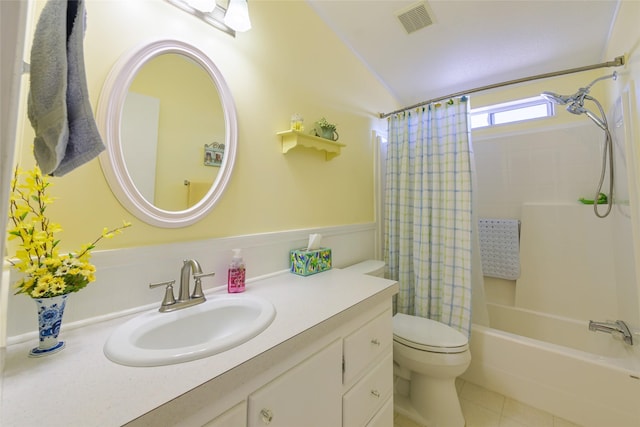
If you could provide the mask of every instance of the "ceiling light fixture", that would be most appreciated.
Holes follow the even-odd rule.
[[[229,0],[229,4],[224,19],[224,23],[229,27],[238,32],[244,32],[251,29],[247,0]]]
[[[209,24],[235,37],[236,32],[243,32],[251,29],[251,24],[249,16],[247,0],[165,0],[169,3],[199,18]]]

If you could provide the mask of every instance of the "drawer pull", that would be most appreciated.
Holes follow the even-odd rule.
[[[273,416],[272,411],[268,409],[262,409],[260,412],[261,417],[264,424],[270,424],[271,420],[272,422]]]
[[[380,341],[376,338],[374,338],[371,340],[371,344],[373,344],[379,346],[381,345]]]
[[[381,397],[380,396],[380,395],[379,391],[374,389],[375,390],[371,390],[371,394],[377,398]]]

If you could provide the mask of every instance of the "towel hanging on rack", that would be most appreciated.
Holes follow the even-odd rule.
[[[483,272],[485,276],[493,277],[512,280],[519,278],[520,274],[519,243],[519,231],[520,221],[515,219],[479,219],[479,225],[478,229]]]
[[[85,71],[83,48],[86,12],[84,0],[49,0],[42,11],[34,35],[30,59],[30,88],[28,100],[28,115],[35,132],[34,153],[38,165],[44,174],[61,176],[69,172],[96,157],[105,147],[97,128],[90,103]]]

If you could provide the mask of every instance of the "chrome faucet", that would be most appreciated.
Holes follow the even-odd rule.
[[[589,321],[589,331],[596,331],[605,332],[611,334],[615,337],[622,338],[625,343],[629,345],[633,345],[633,336],[629,328],[625,322],[621,320],[616,320],[618,321],[612,322],[613,321],[601,322]]]
[[[183,302],[190,301],[192,298],[189,293],[190,273],[192,270],[195,278],[195,274],[201,274],[202,270],[200,265],[194,258],[189,260],[184,260],[183,265],[181,269],[181,276],[179,290],[179,296],[177,302]],[[197,293],[194,288],[194,298],[203,298],[203,303],[204,299],[200,284],[200,280],[196,280],[196,287],[200,287]],[[196,293],[199,295],[195,295]]]
[[[176,300],[173,293],[173,286],[176,280],[149,284],[150,289],[161,286],[166,286],[165,294],[159,310],[161,312],[166,312],[173,311],[192,306],[205,302],[206,300],[202,291],[201,278],[208,276],[212,276],[216,273],[203,273],[200,265],[195,259],[183,260],[183,264],[181,271],[178,299]],[[190,275],[193,275],[195,282],[193,291],[190,295],[189,287],[190,279]]]

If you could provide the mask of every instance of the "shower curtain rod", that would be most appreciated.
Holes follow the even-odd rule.
[[[379,118],[385,118],[394,114],[402,112],[432,103],[470,94],[500,87],[541,79],[579,72],[608,67],[617,67],[625,64],[625,55],[617,57],[612,61],[575,68],[559,71],[536,75],[484,86],[455,93],[425,101],[387,113],[379,113]]]

